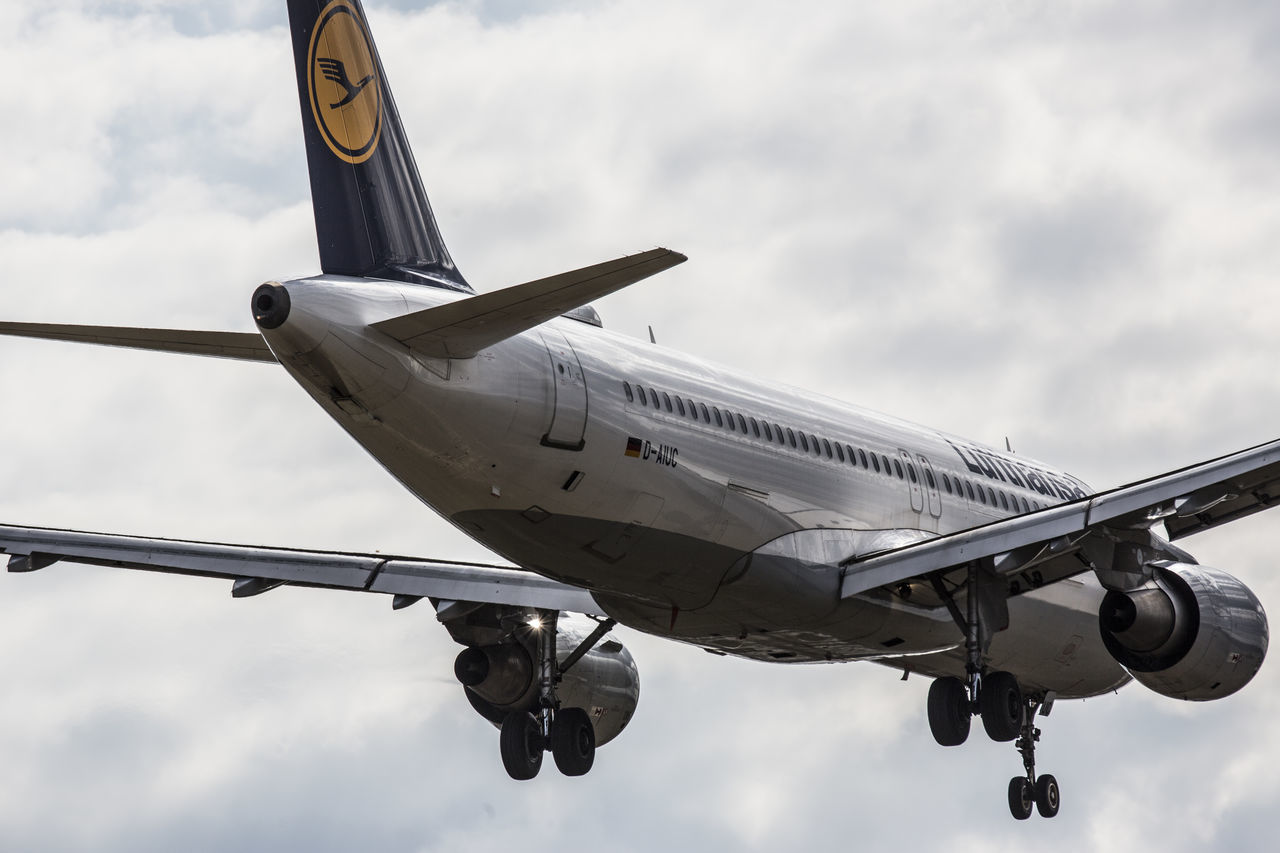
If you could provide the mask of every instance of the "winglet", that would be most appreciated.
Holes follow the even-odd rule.
[[[464,299],[375,323],[374,327],[414,349],[431,356],[447,358],[468,358],[485,348],[550,320],[571,310],[677,265],[688,259],[685,255],[663,248],[652,250]]]

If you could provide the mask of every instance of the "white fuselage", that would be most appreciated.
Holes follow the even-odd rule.
[[[869,659],[928,674],[964,673],[963,637],[936,596],[876,592],[841,600],[839,563],[848,558],[971,527],[1084,495],[1085,484],[1054,468],[812,394],[773,385],[578,321],[560,318],[466,359],[427,359],[369,325],[466,296],[440,289],[335,276],[287,282],[292,308],[287,324],[263,334],[285,367],[339,423],[416,496],[479,541],[516,564],[591,590],[603,609],[629,626],[729,654],[788,662]],[[1096,623],[1101,590],[1087,575],[1010,598],[1012,629],[997,634],[990,651],[992,665],[1016,673],[1022,683],[1070,697],[1112,690],[1128,678],[1102,646]]]

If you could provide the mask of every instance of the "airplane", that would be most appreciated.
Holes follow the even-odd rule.
[[[722,654],[782,663],[867,660],[933,678],[926,710],[933,738],[946,747],[964,743],[975,715],[991,739],[1016,742],[1025,771],[1009,780],[1009,808],[1018,819],[1057,814],[1061,797],[1055,777],[1035,771],[1036,716],[1047,716],[1057,700],[1098,696],[1133,680],[1170,697],[1209,701],[1248,684],[1264,659],[1269,633],[1263,608],[1249,588],[1220,570],[1204,567],[1173,541],[1268,507],[1280,475],[1275,441],[1099,494],[1055,466],[748,376],[607,331],[589,303],[684,261],[682,254],[660,249],[477,295],[450,258],[426,196],[359,2],[290,0],[289,13],[322,271],[315,277],[263,284],[250,297],[257,333],[4,323],[3,333],[279,364],[346,431],[417,498],[518,569],[424,559],[215,544],[3,525],[0,540],[12,572],[33,571],[64,561],[221,578],[242,598],[288,585],[380,592],[398,609],[426,600],[461,649],[454,672],[473,708],[497,727],[503,768],[516,780],[536,777],[547,751],[567,776],[588,773],[597,749],[624,731],[639,701],[636,661],[609,631],[619,624]]]

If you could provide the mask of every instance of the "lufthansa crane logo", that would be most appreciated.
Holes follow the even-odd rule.
[[[355,164],[366,161],[378,147],[382,122],[382,93],[371,37],[359,13],[348,0],[334,0],[323,8],[313,28],[308,57],[308,85],[311,108],[317,127],[330,150],[344,161]]]

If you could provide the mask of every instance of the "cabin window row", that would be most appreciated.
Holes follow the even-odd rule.
[[[899,459],[834,441],[759,418],[725,409],[648,387],[623,381],[623,389],[627,401],[754,438],[830,460],[837,461],[902,480],[909,477],[913,484],[920,484],[914,464],[909,464],[905,470]],[[969,501],[1013,512],[1028,512],[1043,508],[1040,503],[1022,498],[1020,509],[1018,497],[955,476],[954,481],[944,472],[941,477],[943,487],[947,494],[962,497],[968,496]],[[925,468],[924,473],[928,487],[934,491],[939,487],[932,470]]]

